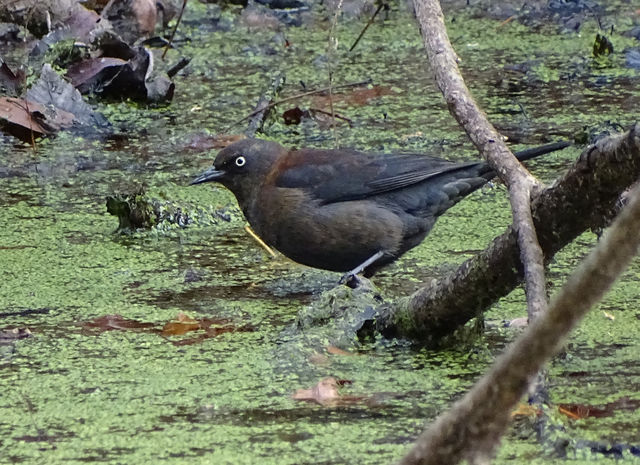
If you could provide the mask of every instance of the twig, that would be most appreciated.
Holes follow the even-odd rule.
[[[332,116],[338,119],[340,119],[346,122],[351,126],[353,125],[353,121],[350,119],[339,114],[335,113]],[[319,109],[315,108],[310,108],[307,110],[311,113],[318,113],[327,115],[331,115],[331,113],[324,110]]]
[[[33,129],[31,112],[30,111],[29,107],[28,100],[24,99],[25,106],[25,110],[27,113],[29,124],[30,135],[32,148],[34,153],[36,153],[36,146],[35,137]]]
[[[543,311],[547,304],[546,298],[543,254],[537,238],[531,214],[530,199],[532,191],[539,189],[539,183],[517,160],[505,144],[502,137],[489,122],[486,116],[478,107],[466,86],[457,66],[457,57],[447,36],[443,13],[437,0],[414,0],[416,15],[421,26],[424,44],[439,87],[443,94],[451,112],[474,144],[505,183],[509,190],[514,226],[517,231],[518,243],[525,276],[528,316],[531,321]]]
[[[171,46],[176,32],[184,12],[188,0],[183,0],[182,6],[171,35],[169,41],[165,47],[161,57],[163,60],[168,50]]]
[[[498,28],[500,28],[507,24],[511,22],[515,19],[515,15],[512,15],[500,23],[497,27]]]
[[[338,41],[336,37],[336,33],[338,17],[343,5],[343,0],[339,0],[332,18],[330,31],[329,34],[329,41],[327,53],[327,61],[329,89],[329,105],[332,118],[332,132],[334,139],[335,147],[339,149],[339,143],[336,125],[334,108],[333,105],[333,72],[332,61],[336,52],[337,52]]]
[[[48,443],[52,444],[51,438],[45,436],[45,432],[43,429],[39,428],[35,418],[35,407],[29,398],[24,392],[20,390],[19,393],[23,400],[31,421],[32,425],[36,432],[38,441],[42,441],[46,440]]]
[[[504,354],[495,362],[491,370],[448,412],[437,419],[426,432],[422,434],[411,451],[400,461],[400,465],[456,463],[465,458],[472,463],[486,462],[493,454],[494,449],[509,423],[509,413],[525,392],[531,379],[542,367],[545,361],[558,352],[570,331],[582,318],[604,295],[636,254],[640,245],[640,235],[628,232],[640,230],[640,188],[636,186],[631,195],[631,200],[594,249],[568,280],[549,306],[548,311],[535,320]]]
[[[322,88],[298,94],[278,100],[267,105],[266,109],[270,109],[280,104],[306,97],[307,96],[322,93],[328,91],[329,87]],[[264,110],[259,109],[253,111],[246,116],[232,123],[220,131],[225,133],[235,126],[249,119]],[[333,90],[351,87],[355,87],[369,84],[373,81],[370,79],[367,80],[335,86]]]
[[[272,80],[270,88],[261,96],[251,117],[245,134],[248,137],[253,137],[257,131],[262,130],[264,123],[270,112],[271,108],[269,105],[282,88],[285,82],[285,78],[282,73],[278,73]]]
[[[167,74],[169,78],[173,78],[177,73],[189,64],[191,60],[190,58],[182,57],[177,64],[176,64],[170,68],[167,72]]]
[[[506,231],[494,239],[485,250],[467,260],[455,271],[430,282],[405,299],[396,300],[389,308],[375,316],[376,327],[384,336],[415,340],[422,344],[433,345],[483,312],[492,304],[512,291],[522,280],[522,269],[518,255],[517,235],[512,225]],[[640,173],[640,122],[626,133],[601,139],[593,146],[586,148],[571,167],[550,186],[534,196],[533,209],[537,232],[547,261],[585,231],[601,228],[610,222],[612,208],[619,209],[621,195],[638,180]]]
[[[335,148],[339,148],[339,141],[337,133],[336,117],[333,104],[333,91],[332,87],[333,79],[333,72],[331,69],[329,72],[329,103],[331,119],[331,124],[332,132],[334,139]]]
[[[102,10],[100,16],[102,18],[107,19],[107,15],[108,11],[116,0],[109,0]]]
[[[382,9],[382,8],[387,6],[386,2],[381,2],[378,7],[365,26],[362,30],[357,38],[351,47],[350,46],[349,52],[352,52],[355,48],[367,30],[373,22],[374,21],[376,17]]]

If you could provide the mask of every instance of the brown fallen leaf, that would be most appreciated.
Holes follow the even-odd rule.
[[[355,88],[349,92],[334,93],[331,97],[334,105],[359,106],[364,106],[373,100],[387,95],[391,95],[397,93],[391,87],[385,86],[371,86],[373,87]],[[313,98],[313,106],[325,109],[330,107],[329,102],[329,95],[320,95]]]
[[[621,410],[633,411],[640,408],[640,399],[631,398],[624,396],[612,402],[608,403],[601,407],[585,404],[572,403],[558,404],[558,411],[562,414],[574,420],[588,418],[598,418],[609,417]]]
[[[331,403],[340,398],[337,381],[334,377],[329,377],[321,380],[314,386],[309,389],[298,389],[291,397],[296,400],[313,401],[323,405],[331,404]]]
[[[131,44],[140,38],[150,36],[154,31],[157,19],[157,6],[155,0],[112,0],[105,8],[102,12],[102,16],[108,19],[117,33],[127,42]]]
[[[207,328],[205,329],[204,333],[198,334],[193,337],[183,339],[175,340],[171,340],[171,343],[176,346],[191,345],[199,343],[211,338],[219,336],[219,335],[231,332],[240,332],[251,331],[254,329],[248,326],[237,327],[229,325],[227,326],[219,326]]]
[[[74,115],[61,109],[47,107],[38,103],[20,98],[0,97],[0,119],[5,121],[4,127],[6,131],[24,141],[31,141],[32,134],[38,137],[53,134],[61,129],[71,127],[74,119]]]
[[[194,331],[202,328],[201,324],[196,320],[188,316],[182,312],[179,312],[176,318],[176,320],[168,322],[163,326],[162,333],[163,336],[183,335],[190,331]]]
[[[114,57],[98,57],[96,58],[89,58],[71,65],[67,70],[66,76],[71,82],[74,87],[78,88],[82,92],[89,92],[93,86],[98,85],[93,82],[95,81],[100,83],[114,77],[127,62],[127,60]]]
[[[174,345],[179,346],[196,344],[229,332],[244,332],[253,331],[253,327],[246,325],[238,327],[232,324],[230,320],[222,318],[209,318],[195,319],[188,316],[182,312],[179,312],[175,320],[165,324],[161,332],[161,336],[178,336],[197,331],[192,337],[180,339],[172,339],[170,342]]]
[[[152,323],[136,321],[138,320],[127,319],[118,314],[109,314],[81,323],[82,328],[102,332],[114,330],[147,330],[152,329],[155,325]]]
[[[315,402],[324,406],[332,406],[349,405],[357,403],[367,402],[370,398],[362,396],[357,396],[341,395],[337,387],[342,386],[353,383],[352,381],[343,379],[339,380],[332,377],[328,377],[322,379],[315,385],[309,389],[299,389],[292,394],[293,399],[298,400]]]
[[[179,311],[175,319],[166,323],[160,330],[155,323],[143,322],[125,318],[117,314],[105,315],[79,324],[82,328],[94,334],[112,330],[129,331],[146,331],[166,337],[171,336],[181,336],[190,332],[199,331],[194,337],[169,340],[172,344],[178,346],[195,344],[228,332],[244,332],[253,331],[253,327],[249,325],[238,327],[233,325],[229,320],[220,318],[216,319],[206,318],[196,320]]]
[[[327,352],[333,355],[337,355],[352,356],[356,355],[356,354],[349,352],[332,345],[328,345],[330,346],[327,346]]]

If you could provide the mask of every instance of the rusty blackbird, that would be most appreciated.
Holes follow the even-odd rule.
[[[212,167],[193,180],[191,184],[217,181],[233,192],[249,224],[264,241],[295,261],[308,266],[347,273],[344,277],[362,273],[368,277],[423,241],[439,216],[465,196],[487,183],[496,175],[485,162],[454,162],[430,156],[403,153],[375,154],[346,149],[309,149],[289,150],[275,142],[250,138],[233,143],[219,152]],[[557,142],[517,153],[518,160],[526,160],[569,146],[567,142]]]

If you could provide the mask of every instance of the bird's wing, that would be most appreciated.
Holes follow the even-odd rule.
[[[388,155],[372,154],[346,150],[306,150],[298,152],[291,152],[285,163],[276,170],[278,174],[274,182],[277,187],[306,189],[314,197],[325,204],[343,201],[362,199],[414,185],[423,181],[447,174],[483,165],[477,162],[459,163],[418,154],[392,154]]]

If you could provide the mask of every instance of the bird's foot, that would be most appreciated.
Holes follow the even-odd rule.
[[[342,276],[338,282],[339,285],[345,285],[353,289],[358,288],[361,284],[360,278],[352,271],[347,273]]]
[[[344,274],[340,279],[338,283],[341,284],[345,284],[350,288],[354,289],[360,286],[361,282],[357,275],[365,271],[365,269],[385,255],[383,251],[378,251],[373,255],[366,260],[361,264],[352,270]]]

